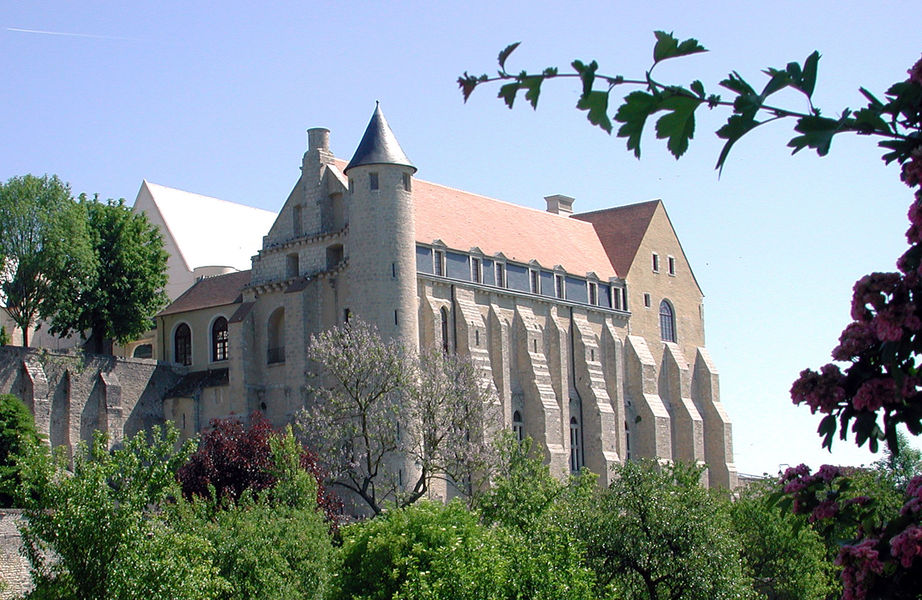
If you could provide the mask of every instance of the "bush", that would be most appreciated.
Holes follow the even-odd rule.
[[[9,507],[22,505],[16,498],[24,493],[18,461],[26,454],[28,447],[39,447],[41,440],[35,426],[32,414],[20,399],[13,395],[3,393],[0,397],[0,506]]]

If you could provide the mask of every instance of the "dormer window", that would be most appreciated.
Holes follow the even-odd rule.
[[[530,275],[530,292],[536,294],[540,294],[540,272],[534,268],[529,271]]]
[[[471,257],[471,277],[473,282],[478,283],[482,283],[482,267],[481,258]]]
[[[505,264],[497,262],[495,264],[495,282],[497,287],[504,288],[506,287],[506,273]]]
[[[369,182],[370,190],[374,191],[379,189],[379,176],[377,172],[369,173]]]
[[[598,305],[598,285],[594,282],[588,282],[588,299],[590,305]]]
[[[434,275],[439,276],[444,276],[445,271],[444,268],[445,255],[444,251],[440,250],[435,250],[433,253],[433,271]]]
[[[560,274],[555,274],[555,290],[557,298],[564,299],[566,296],[566,292],[564,276]]]

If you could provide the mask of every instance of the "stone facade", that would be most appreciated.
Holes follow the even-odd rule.
[[[419,180],[378,108],[350,164],[334,158],[326,129],[311,129],[300,176],[253,260],[248,282],[224,297],[189,301],[181,309],[167,309],[158,319],[157,357],[170,361],[176,328],[185,323],[192,331],[191,373],[227,371],[226,377],[205,377],[166,400],[166,419],[185,419],[187,435],[206,427],[209,419],[261,410],[278,426],[290,421],[305,402],[306,349],[311,335],[356,316],[375,323],[381,332],[414,348],[437,346],[469,356],[498,396],[506,426],[531,436],[544,452],[553,472],[560,476],[585,465],[609,482],[612,466],[634,456],[705,463],[711,486],[736,487],[730,423],[720,402],[718,376],[705,347],[702,294],[663,205],[657,201],[574,215],[572,197],[548,196],[548,212],[515,206]],[[228,318],[227,358],[214,362],[208,328],[218,315]]]

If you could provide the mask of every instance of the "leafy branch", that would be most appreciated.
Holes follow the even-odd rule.
[[[694,80],[687,86],[664,83],[653,78],[653,70],[663,61],[708,51],[695,39],[679,40],[671,33],[656,30],[652,64],[641,79],[599,73],[597,60],[586,63],[575,59],[571,64],[572,72],[562,72],[555,66],[537,72],[522,71],[515,73],[506,68],[507,60],[520,44],[516,42],[503,49],[498,56],[499,68],[495,76],[463,74],[457,79],[465,102],[479,86],[501,82],[498,95],[511,110],[520,90],[533,109],[537,108],[543,84],[551,79],[579,79],[582,91],[575,107],[587,113],[588,121],[611,134],[618,122],[617,137],[626,138],[626,146],[639,159],[641,155],[641,140],[647,121],[656,118],[654,127],[656,138],[666,140],[668,151],[678,159],[686,152],[695,132],[697,109],[731,109],[726,123],[715,132],[725,142],[714,168],[722,170],[731,149],[739,139],[759,126],[782,119],[794,119],[796,135],[787,143],[794,153],[809,147],[822,157],[828,153],[834,136],[846,132],[880,137],[879,146],[885,149],[884,162],[905,162],[913,149],[921,143],[914,111],[906,109],[920,102],[918,88],[904,82],[893,85],[880,100],[864,88],[859,89],[868,105],[858,110],[843,109],[837,118],[826,117],[813,103],[820,54],[814,50],[802,63],[790,62],[783,68],[767,68],[761,72],[769,79],[760,92],[735,70],[718,83],[723,95],[707,92],[701,80]],[[800,111],[766,103],[770,97],[787,87],[800,92],[806,98],[806,108]],[[624,86],[635,88],[620,100],[611,98],[613,91]]]

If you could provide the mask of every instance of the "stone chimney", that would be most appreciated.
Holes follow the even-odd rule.
[[[573,206],[574,198],[563,195],[557,194],[544,197],[547,203],[547,212],[567,216],[573,214]]]
[[[330,150],[330,130],[325,128],[317,127],[308,129],[308,149],[304,156],[305,165],[310,156],[315,156],[319,158],[319,163],[324,164],[332,164],[334,157]]]

